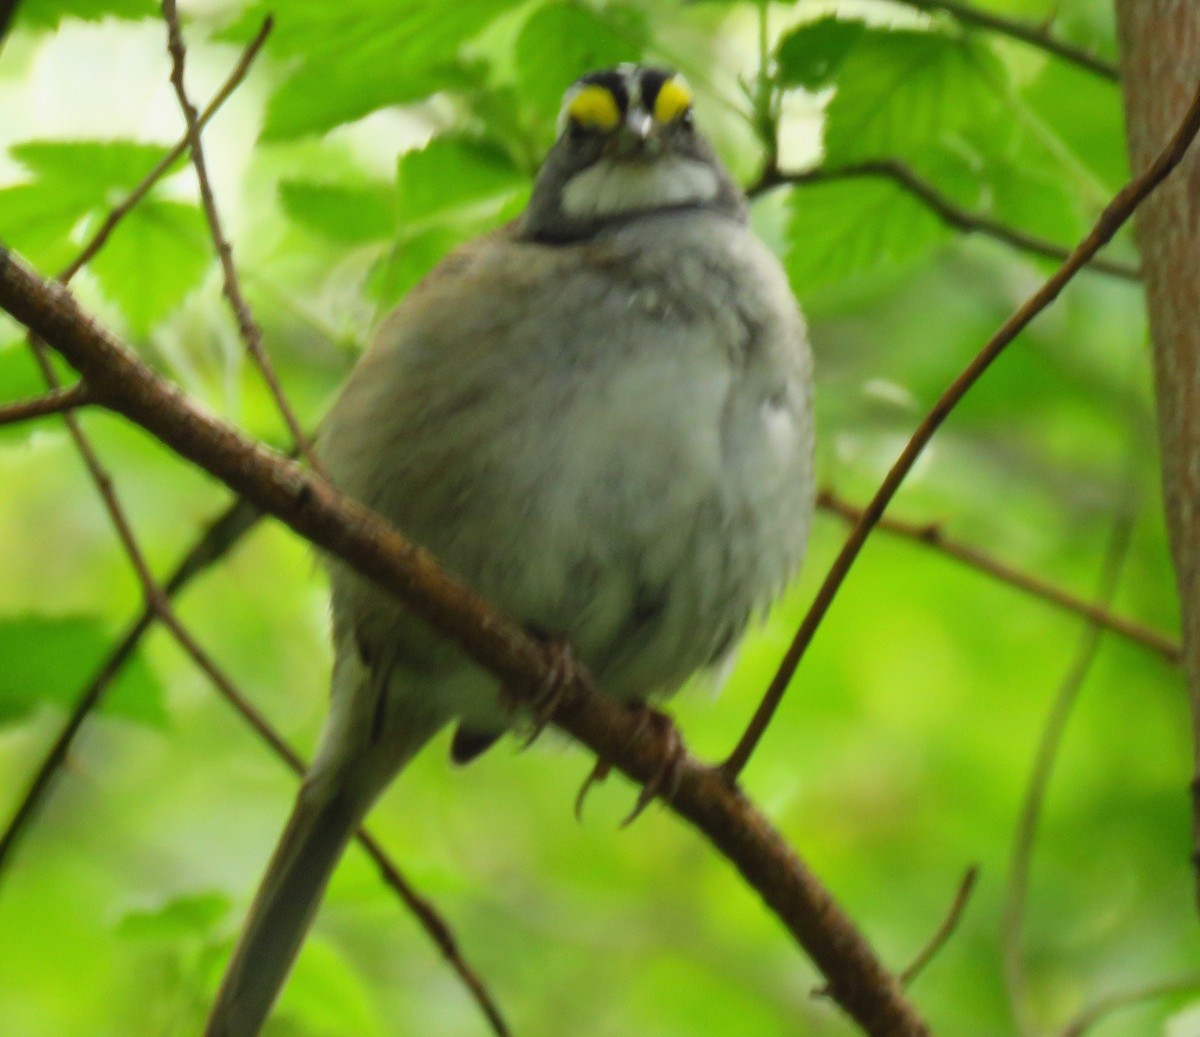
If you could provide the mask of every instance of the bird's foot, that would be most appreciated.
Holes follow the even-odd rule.
[[[639,738],[650,728],[663,744],[663,760],[658,770],[642,788],[632,810],[621,822],[621,828],[629,826],[658,795],[668,802],[677,793],[681,775],[681,766],[686,756],[686,747],[670,715],[643,704],[633,706],[638,714],[635,738]]]
[[[523,744],[522,749],[528,748],[542,733],[578,676],[579,671],[570,646],[566,639],[560,636],[549,636],[534,632],[533,636],[537,637],[546,646],[549,664],[548,671],[533,698],[526,703],[532,710],[532,727],[530,733]],[[514,697],[502,688],[501,694],[511,702]]]
[[[628,707],[636,714],[635,739],[642,737],[649,730],[664,744],[663,762],[652,778],[643,786],[632,810],[621,822],[622,829],[632,823],[658,795],[669,801],[677,791],[681,775],[680,768],[686,754],[685,746],[672,720],[668,715],[643,704],[633,704]],[[612,763],[601,757],[589,773],[576,796],[574,811],[577,820],[581,820],[584,802],[592,786],[603,781],[611,771]]]

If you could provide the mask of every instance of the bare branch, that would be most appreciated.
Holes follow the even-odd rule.
[[[1119,82],[1120,76],[1117,66],[1084,49],[1069,43],[1054,35],[1045,28],[1003,17],[954,0],[893,0],[893,2],[925,12],[946,12],[962,24],[980,28],[1021,41],[1071,63],[1111,82]]]
[[[37,813],[87,717],[101,702],[109,686],[127,662],[156,617],[156,613],[148,605],[114,647],[76,699],[65,723],[43,758],[13,816],[0,838],[0,881],[29,823]],[[261,513],[239,500],[209,526],[162,588],[165,596],[172,597],[196,576],[221,559],[257,520]]]
[[[0,406],[0,426],[10,425],[46,415],[60,413],[73,410],[91,402],[87,387],[82,381],[72,386],[55,389],[39,397],[18,401]]]
[[[156,612],[148,601],[145,611],[111,652],[108,659],[79,696],[66,723],[46,755],[15,814],[0,839],[0,872],[46,793],[88,714],[98,705],[104,693],[155,618]],[[201,570],[219,559],[257,518],[257,513],[244,524],[246,506],[240,501],[207,529],[201,540],[186,557],[161,592],[169,598]],[[112,232],[186,151],[189,143],[186,136],[162,157],[143,179],[106,217],[73,261],[58,274],[56,279],[66,285],[106,244]],[[272,29],[272,19],[267,18],[199,119],[199,126],[206,124],[241,83]],[[31,345],[44,376],[52,386],[58,381],[33,339]],[[75,425],[72,435],[82,438],[82,432]]]
[[[69,282],[104,246],[112,232],[130,211],[188,150],[190,135],[186,135],[168,151],[122,202],[112,209],[73,261],[58,274],[57,278],[64,283]],[[235,67],[197,120],[197,130],[202,129],[211,119],[242,82],[265,42],[272,28],[272,20],[269,16],[244,51]]]
[[[953,934],[965,910],[977,879],[979,869],[972,865],[963,876],[947,914],[929,940],[908,966],[898,974],[898,981],[906,989],[929,964]],[[812,997],[829,997],[829,985],[823,985],[812,990]]]
[[[746,190],[751,198],[777,186],[788,185],[797,186],[865,178],[881,178],[890,180],[920,202],[948,226],[963,233],[975,233],[1008,245],[1020,251],[1061,262],[1066,262],[1072,252],[1064,247],[960,206],[918,175],[911,167],[897,159],[880,159],[838,167],[792,172],[781,171],[768,165],[755,183]],[[1140,280],[1140,271],[1130,264],[1094,257],[1088,264],[1088,269],[1122,279],[1136,282]]]
[[[1178,643],[1160,632],[1079,597],[1033,574],[1016,568],[968,544],[948,537],[939,523],[920,523],[884,516],[877,525],[880,530],[914,541],[1066,611],[1082,616],[1112,632],[1154,651],[1171,664],[1178,665],[1181,660],[1181,648]],[[864,510],[847,502],[826,489],[817,496],[818,508],[837,515],[852,525],[861,519]]]
[[[109,658],[79,696],[67,722],[44,759],[10,823],[0,838],[0,872],[48,789],[86,717],[99,703],[105,691],[156,617],[152,603],[148,602],[145,611],[111,652]],[[56,276],[65,285],[105,246],[112,232],[187,150],[188,140],[186,136],[164,155],[136,187],[110,212],[73,261]],[[208,529],[198,545],[192,550],[161,592],[169,598],[199,571],[222,556],[244,529],[228,530],[229,519],[241,513],[236,505]],[[206,123],[243,80],[270,31],[272,23],[269,17],[246,48],[232,71],[201,117],[200,124]],[[58,382],[35,340],[30,343],[44,376],[52,386]],[[81,430],[72,424],[72,436],[78,441],[84,439]]]
[[[1125,224],[1141,203],[1178,166],[1200,127],[1200,93],[1196,95],[1172,139],[1148,170],[1123,188],[1101,214],[1094,228],[1072,253],[1070,259],[1013,314],[941,396],[906,445],[854,527],[828,573],[753,718],[722,769],[728,781],[734,783],[767,728],[801,660],[837,592],[874,527],[933,435],[979,378],[1027,325],[1053,302],[1071,280]]]
[[[1104,997],[1082,1012],[1060,1033],[1058,1037],[1084,1037],[1091,1030],[1117,1011],[1149,1001],[1181,994],[1192,993],[1200,989],[1200,975],[1194,977],[1160,983]]]
[[[78,697],[66,723],[44,757],[9,824],[0,836],[0,882],[25,831],[41,806],[85,719],[97,706],[156,618],[156,613],[148,606],[127,630]],[[477,1002],[498,1037],[508,1037],[509,1030],[491,994],[462,955],[452,931],[431,904],[413,888],[367,828],[359,828],[355,839],[377,866],[385,884],[395,892],[414,915]],[[240,499],[213,521],[163,586],[163,595],[174,596],[195,577],[221,559],[257,522],[262,513]],[[274,753],[299,776],[304,773],[305,763],[226,677],[216,682],[217,690]]]
[[[460,978],[483,1012],[497,1037],[510,1037],[510,1031],[494,1000],[478,975],[465,961],[450,928],[430,902],[417,893],[386,854],[378,840],[360,825],[355,834],[355,839],[376,865],[384,881],[396,893],[422,926]],[[308,765],[278,734],[261,714],[199,647],[189,633],[168,611],[158,616],[207,676],[222,696],[242,717],[255,732],[298,777],[303,778]]]
[[[945,917],[926,945],[899,975],[900,981],[907,989],[943,948],[955,931],[966,909],[978,877],[978,866],[971,866],[963,876],[951,905]]]
[[[68,429],[98,489],[143,588],[147,606],[81,694],[64,727],[43,760],[10,823],[0,837],[0,875],[48,791],[86,717],[94,709],[155,619],[162,621],[200,669],[263,740],[296,772],[302,774],[305,766],[195,641],[170,608],[169,597],[199,572],[220,558],[262,514],[240,500],[213,524],[162,589],[156,585],[113,488],[112,480],[71,414],[66,414]],[[378,867],[385,882],[398,894],[459,976],[499,1037],[508,1037],[510,1031],[486,987],[462,956],[451,930],[429,902],[417,894],[370,833],[360,828],[355,837]],[[241,82],[272,27],[268,18],[202,116],[192,119],[187,137],[168,152],[126,199],[113,209],[75,260],[58,277],[65,284],[101,249],[114,229],[188,147],[188,143]],[[48,384],[56,385],[56,377],[39,342],[31,336],[30,343]],[[85,391],[83,382],[71,390],[55,390],[44,399]]]
[[[295,415],[262,342],[262,332],[242,291],[229,240],[224,233],[208,173],[201,137],[199,114],[187,95],[184,80],[186,54],[175,0],[161,0],[168,33],[168,48],[172,61],[171,81],[186,121],[190,155],[195,171],[203,208],[223,274],[223,293],[228,301],[246,348],[264,379],[297,449],[315,471],[321,472],[321,467]]]
[[[409,544],[383,520],[312,475],[242,436],[237,430],[195,406],[84,313],[67,292],[41,279],[11,253],[0,252],[0,306],[49,342],[94,385],[104,405],[142,426],[179,454],[191,460],[310,540],[393,594],[500,679],[514,696],[529,702],[555,669],[551,653],[457,580],[444,573],[427,553]],[[828,979],[832,997],[872,1037],[926,1037],[930,1032],[860,932],[821,883],[753,805],[719,772],[683,753],[669,807],[700,830],[760,895]],[[553,722],[643,786],[662,771],[666,746],[619,703],[596,691],[584,672],[576,674],[554,712]]]

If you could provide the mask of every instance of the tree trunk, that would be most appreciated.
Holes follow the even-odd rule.
[[[1134,225],[1144,264],[1148,311],[1152,335],[1162,473],[1167,521],[1181,606],[1184,655],[1190,698],[1196,763],[1193,784],[1193,856],[1197,869],[1197,901],[1200,905],[1200,199],[1200,147],[1194,147],[1176,172],[1142,207]],[[1200,83],[1200,0],[1115,0],[1130,161],[1135,175],[1146,168],[1177,127]]]

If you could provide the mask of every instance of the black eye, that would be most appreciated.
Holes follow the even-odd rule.
[[[689,108],[682,113],[677,121],[677,125],[685,131],[690,132],[694,130],[694,121],[692,109]]]
[[[569,119],[567,126],[567,135],[570,141],[574,143],[581,143],[594,136],[594,133],[588,129],[576,119]]]

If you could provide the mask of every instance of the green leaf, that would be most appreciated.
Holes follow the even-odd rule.
[[[0,400],[11,401],[39,394],[46,391],[46,385],[33,358],[32,351],[19,340],[0,345]]]
[[[837,92],[828,106],[825,145],[827,160],[838,164],[858,159],[914,155],[927,144],[947,139],[962,127],[994,120],[1001,112],[999,89],[1007,76],[1003,65],[976,37],[961,38],[933,32],[866,30],[837,73]]]
[[[159,5],[152,0],[28,0],[17,5],[17,24],[29,28],[54,28],[65,18],[74,18],[89,21],[98,21],[107,17],[128,20],[136,20],[158,16],[160,12]]]
[[[69,238],[86,216],[108,209],[127,195],[160,159],[164,150],[161,146],[128,141],[28,141],[12,146],[9,154],[27,168],[35,179],[0,190],[0,238],[38,266],[53,271],[66,264],[79,250]]]
[[[1043,131],[1049,130],[1055,145],[1074,158],[1099,185],[1091,184],[1093,199],[1115,192],[1129,177],[1120,88],[1063,62],[1048,61],[1035,79],[1022,90],[1022,97],[1034,119]]]
[[[523,26],[515,47],[518,83],[521,92],[551,132],[564,90],[576,79],[590,71],[642,58],[649,43],[649,29],[645,15],[637,9],[620,4],[610,4],[598,9],[582,3],[557,0],[537,9]]]
[[[0,189],[0,239],[38,268],[56,270],[67,263],[78,250],[70,241],[70,235],[86,214],[88,207],[79,203],[78,199],[63,195],[51,186],[34,182]]]
[[[397,220],[397,203],[394,189],[388,185],[351,186],[336,184],[325,184],[296,180],[282,181],[279,188],[281,202],[285,212],[298,223],[319,235],[336,242],[351,244],[360,244],[393,237]]]
[[[131,939],[168,941],[173,942],[189,938],[207,938],[229,913],[231,906],[229,897],[219,892],[199,892],[170,897],[157,905],[129,910],[118,919],[115,928],[118,934]]]
[[[337,4],[321,0],[292,0],[284,6],[262,2],[251,5],[223,37],[243,41],[258,29],[265,15],[273,12],[277,21],[271,44],[274,54],[296,59],[294,71],[270,99],[263,135],[268,139],[283,139],[324,132],[386,106],[423,99],[444,88],[461,46],[479,33],[509,5],[509,0],[475,0],[471,3],[434,4],[419,0],[382,4],[374,0],[343,0]]]
[[[24,717],[42,702],[69,707],[96,667],[111,651],[112,637],[98,620],[82,616],[52,617],[28,614],[0,618],[0,723],[10,723]],[[166,720],[162,689],[141,656],[135,653],[128,661],[106,697],[104,708],[116,715],[160,727]]]
[[[947,230],[923,205],[889,180],[869,180],[820,183],[793,189],[790,201],[791,215],[787,231],[791,246],[784,262],[797,292],[912,263],[947,237]]]
[[[47,386],[29,348],[19,341],[10,344],[0,345],[0,405],[40,395],[47,391]],[[35,421],[26,421],[0,427],[0,442],[11,443],[25,438],[36,428],[45,426],[47,419]]]
[[[397,179],[399,214],[401,220],[422,220],[428,217],[513,192],[524,183],[524,178],[503,151],[490,143],[456,136],[444,136],[433,139],[425,148],[403,154],[398,160]]]
[[[40,180],[53,184],[54,188],[70,196],[97,206],[111,204],[138,185],[150,170],[161,160],[167,149],[160,145],[123,140],[105,141],[27,141],[12,146],[9,153]],[[175,166],[175,171],[183,167],[183,159]]]
[[[1084,222],[1078,195],[1062,177],[1034,167],[1011,162],[990,161],[986,172],[987,194],[989,198],[989,214],[1007,225],[1071,247],[1083,232]]]
[[[371,297],[382,305],[390,307],[396,303],[424,277],[449,250],[463,239],[463,234],[452,229],[443,227],[407,236],[401,240],[372,266],[367,278],[366,288]]]
[[[175,309],[187,294],[199,285],[212,261],[205,218],[197,205],[147,198],[129,213],[91,264],[91,268],[106,296],[119,305],[135,335],[142,336]]]
[[[780,84],[786,87],[800,86],[811,91],[828,85],[846,58],[867,29],[862,22],[844,20],[833,15],[800,26],[782,38],[777,51]]]

